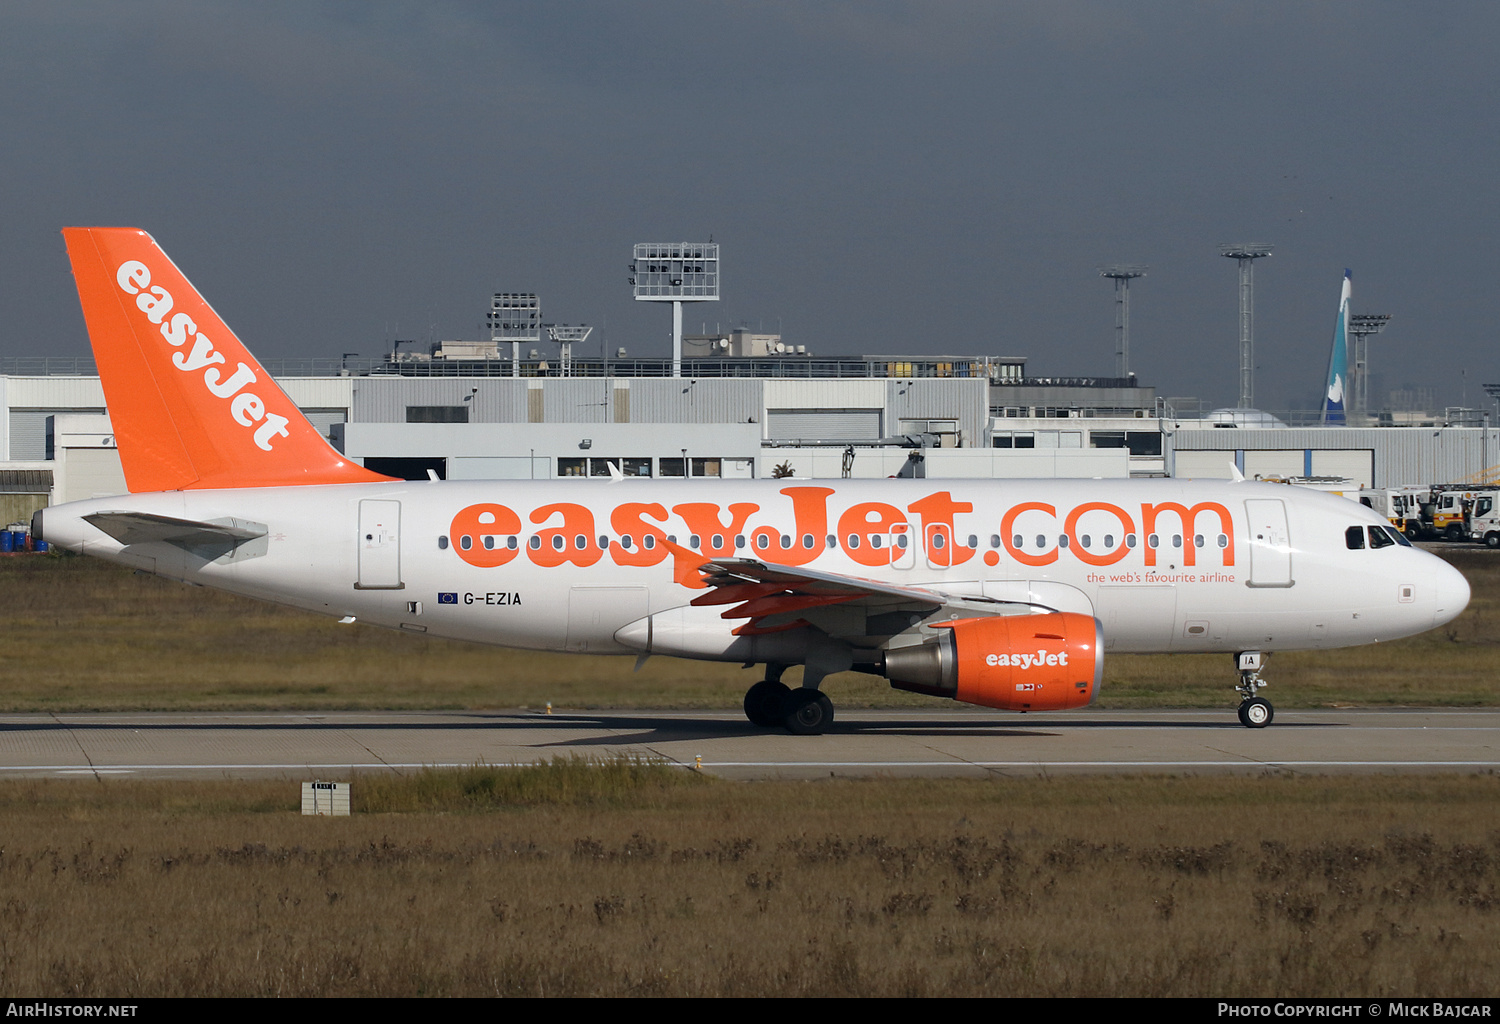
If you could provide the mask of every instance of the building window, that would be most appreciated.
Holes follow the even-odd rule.
[[[469,408],[465,405],[457,406],[406,406],[406,423],[469,423]]]

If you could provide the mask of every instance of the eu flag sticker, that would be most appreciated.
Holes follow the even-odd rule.
[[[438,595],[438,605],[451,604],[456,605],[458,602],[458,594],[455,592],[440,592]]]

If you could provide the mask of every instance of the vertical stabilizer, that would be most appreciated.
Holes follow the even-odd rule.
[[[1346,425],[1345,400],[1348,378],[1347,342],[1352,288],[1352,271],[1346,269],[1342,287],[1339,308],[1334,331],[1326,388],[1322,408],[1321,422],[1325,425]]]
[[[370,482],[389,479],[352,463],[331,447],[147,233],[134,228],[67,228],[63,231],[129,491],[134,492],[203,488]]]

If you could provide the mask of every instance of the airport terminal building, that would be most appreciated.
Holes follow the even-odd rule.
[[[390,356],[352,366],[313,360],[268,363],[267,368],[310,420],[345,454],[378,471],[410,479],[609,479],[611,463],[625,476],[706,478],[1075,477],[1175,476],[1228,478],[1232,475],[1342,477],[1366,487],[1469,479],[1500,460],[1500,431],[1476,426],[1288,428],[1269,418],[1179,412],[1136,379],[1028,377],[1022,356],[879,356],[823,358],[781,354],[688,358],[675,378],[669,360],[512,361],[489,358],[440,358],[434,354]],[[0,520],[23,522],[36,507],[126,490],[99,380],[89,360],[13,359],[0,379]]]

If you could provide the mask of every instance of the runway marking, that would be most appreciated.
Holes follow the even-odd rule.
[[[76,774],[89,775],[112,774],[132,774],[136,769],[116,769],[104,768],[100,769],[78,768],[60,770],[59,774]]]

